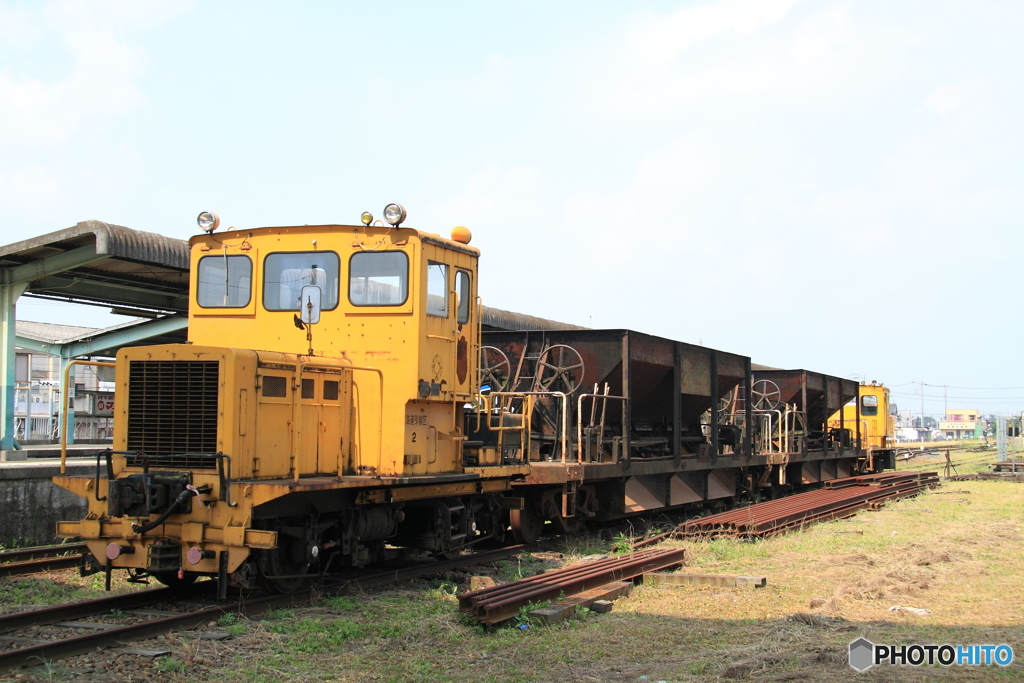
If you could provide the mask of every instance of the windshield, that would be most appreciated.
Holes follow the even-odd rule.
[[[340,262],[336,252],[311,252],[273,253],[264,260],[263,291],[263,301],[265,309],[273,311],[299,310],[302,286],[313,285],[321,288],[322,310],[331,310],[337,306]]]
[[[248,305],[251,298],[252,263],[250,257],[243,255],[212,255],[203,257],[199,260],[196,299],[199,306],[206,308],[211,307],[240,308]]]

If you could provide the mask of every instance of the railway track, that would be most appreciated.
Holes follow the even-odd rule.
[[[287,595],[234,595],[228,602],[218,603],[215,599],[214,581],[198,583],[188,591],[169,588],[152,589],[31,611],[0,615],[0,671],[34,665],[129,641],[145,639],[170,632],[191,629],[234,611],[251,617],[268,610],[292,606],[310,598],[311,588],[305,588]],[[465,556],[455,559],[388,570],[327,584],[320,587],[320,593],[330,595],[441,573],[466,566],[495,561],[518,554],[526,548],[520,545]]]
[[[80,563],[80,554],[87,549],[87,543],[73,543],[67,544],[22,548],[0,552],[0,578],[5,577],[25,575],[54,570],[77,567]]]

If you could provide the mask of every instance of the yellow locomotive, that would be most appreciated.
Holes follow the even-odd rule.
[[[852,400],[830,417],[829,427],[834,430],[839,429],[844,425],[853,425],[853,430],[865,453],[869,469],[873,470],[890,469],[895,467],[895,406],[891,404],[889,388],[873,380],[870,384],[864,383],[859,384],[856,400]]]
[[[402,227],[406,210],[392,203],[385,210],[386,225],[364,212],[361,226],[300,226],[218,231],[219,217],[205,211],[198,220],[205,233],[191,239],[189,343],[122,349],[117,358],[114,446],[95,478],[60,476],[55,482],[89,501],[86,519],[58,524],[59,536],[81,536],[105,570],[127,569],[139,580],[150,575],[167,584],[189,582],[202,575],[219,576],[220,584],[263,585],[278,591],[292,590],[311,568],[354,566],[383,559],[386,543],[445,555],[502,532],[503,506],[515,502],[501,495],[530,470],[511,450],[497,445],[465,449],[463,407],[475,397],[481,328],[477,284],[478,250],[469,246],[469,230],[456,227],[451,239]]]

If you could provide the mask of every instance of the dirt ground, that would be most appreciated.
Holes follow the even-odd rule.
[[[762,541],[673,542],[688,549],[685,572],[768,577],[765,588],[673,587],[639,586],[608,615],[582,611],[576,620],[551,627],[532,623],[525,615],[506,627],[484,629],[457,611],[456,593],[467,589],[471,571],[356,594],[321,598],[309,606],[267,614],[254,621],[229,616],[206,627],[232,634],[225,640],[199,639],[195,633],[177,633],[133,646],[168,650],[165,656],[114,655],[106,652],[41,664],[37,669],[5,675],[9,678],[58,680],[165,681],[628,681],[801,680],[838,681],[1024,680],[1024,593],[1019,589],[1024,549],[1024,484],[998,481],[949,482],[916,498],[896,501],[879,510]],[[847,645],[862,636],[878,644],[1009,644],[1020,658],[1009,667],[875,666],[860,675],[847,665]],[[69,571],[42,578],[0,580],[0,609],[7,611],[53,595],[56,602],[87,592],[92,586]],[[501,582],[609,550],[611,541],[596,535],[567,543],[557,552],[507,561],[487,572]],[[975,471],[995,454],[952,453],[960,473]],[[900,469],[941,470],[944,456],[900,462]]]

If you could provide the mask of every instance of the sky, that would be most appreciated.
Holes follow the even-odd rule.
[[[36,2],[0,1],[0,245],[59,230],[90,218],[187,240],[200,210],[217,210],[226,225],[350,224],[396,200],[409,210],[406,226],[446,234],[455,225],[468,225],[481,252],[480,292],[486,305],[597,328],[627,328],[749,356],[757,363],[885,382],[902,408],[934,415],[956,407],[1019,413],[1024,407],[1019,301],[1024,205],[1024,90],[1019,73],[1024,60],[1024,3],[1011,1],[733,0],[718,2],[326,2],[63,0]],[[99,326],[124,319],[22,297],[18,318]]]

